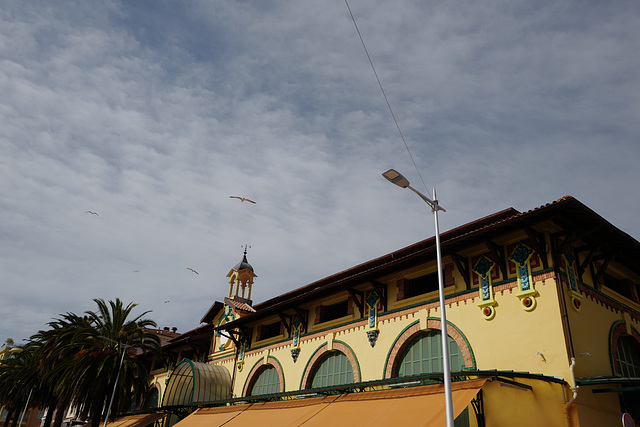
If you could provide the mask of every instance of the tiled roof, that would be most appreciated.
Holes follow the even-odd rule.
[[[240,301],[234,300],[229,298],[225,298],[225,303],[230,306],[234,307],[235,309],[240,310],[251,313],[255,313],[256,311],[254,308],[247,303]]]
[[[618,246],[623,246],[636,254],[640,249],[640,243],[609,223],[589,208],[571,196],[565,196],[554,201],[524,212],[510,208],[471,222],[440,234],[441,245],[444,254],[454,252],[458,249],[484,242],[492,236],[508,232],[517,227],[527,227],[535,222],[551,220],[568,227],[578,224],[589,230],[602,229],[597,233],[591,232],[586,235],[601,240],[603,235]],[[435,254],[435,236],[378,258],[366,262],[253,306],[257,313],[252,313],[227,324],[231,328],[263,314],[272,313],[288,308],[317,297],[337,291],[355,281],[373,280],[377,277],[395,269],[414,264],[429,254]]]

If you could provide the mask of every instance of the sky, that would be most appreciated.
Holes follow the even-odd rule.
[[[196,328],[211,305],[227,296],[227,272],[242,259],[244,249],[256,275],[252,297],[255,304],[435,235],[429,207],[413,193],[390,184],[380,175],[391,167],[403,173],[417,190],[429,195],[434,187],[445,212],[439,215],[441,232],[510,207],[524,212],[570,194],[634,238],[640,239],[640,167],[640,5],[637,1],[507,0],[470,1],[350,0],[307,1],[257,0],[20,1],[6,0],[0,3],[0,343],[11,337],[18,345],[66,312],[80,314],[97,308],[93,298],[137,303],[134,313],[183,332]],[[229,196],[247,197],[257,203],[242,202]]]

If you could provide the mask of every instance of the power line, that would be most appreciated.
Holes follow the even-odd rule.
[[[427,193],[431,196],[422,177],[402,132],[392,108],[384,90],[381,82],[368,51],[353,14],[347,0],[345,0],[346,5],[348,9],[356,30],[372,69],[391,115],[402,140],[406,149],[417,172],[423,185],[427,191]]]

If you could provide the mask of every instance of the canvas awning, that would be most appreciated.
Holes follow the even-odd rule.
[[[325,426],[334,424],[339,420],[340,425],[394,425],[398,423],[409,425],[439,427],[446,424],[446,420],[443,385],[432,385],[407,388],[319,397],[273,402],[265,402],[213,408],[200,409],[177,424],[178,427],[231,426],[259,425],[264,426]],[[487,380],[485,379],[452,383],[453,412],[455,418],[466,408]]]
[[[165,412],[163,413],[139,414],[126,416],[117,418],[112,422],[107,422],[107,427],[144,427],[161,419],[165,417],[168,414]]]

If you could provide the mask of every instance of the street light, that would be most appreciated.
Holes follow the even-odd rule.
[[[103,336],[99,337],[115,343],[124,348],[120,360],[116,378],[109,405],[107,411],[103,427],[106,427],[110,413],[118,383],[121,370],[125,354],[126,354],[126,350],[133,346],[126,344],[117,342],[114,340]]]
[[[453,427],[454,423],[451,384],[451,378],[449,353],[447,327],[444,290],[442,268],[442,260],[441,256],[438,215],[439,210],[446,212],[437,202],[435,187],[433,190],[433,200],[411,187],[409,181],[401,174],[393,169],[390,169],[382,174],[390,182],[402,188],[408,188],[418,195],[424,201],[428,204],[435,218],[435,230],[439,294],[439,299],[441,318],[441,332],[443,359],[443,372],[445,395],[446,422],[447,427]]]

